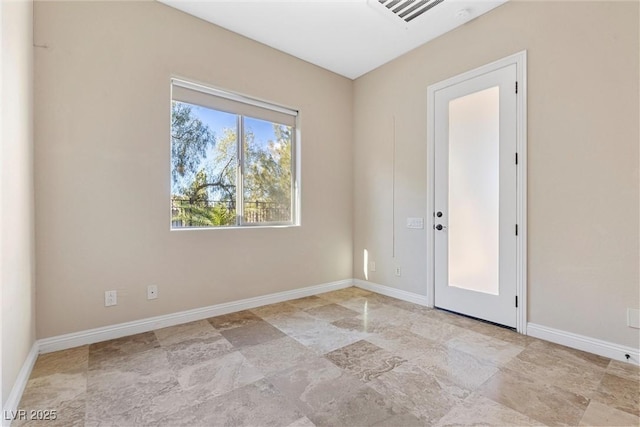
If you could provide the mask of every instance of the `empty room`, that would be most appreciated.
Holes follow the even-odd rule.
[[[0,396],[3,425],[120,426],[370,426],[531,425],[638,426],[640,422],[640,11],[639,1],[447,0],[56,1],[4,0],[0,3],[1,78],[0,227]]]

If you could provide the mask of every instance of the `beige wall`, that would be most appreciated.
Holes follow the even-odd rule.
[[[527,48],[528,52],[528,202],[529,236],[528,249],[529,322],[638,348],[638,330],[626,327],[626,307],[639,307],[639,258],[638,237],[639,199],[639,19],[638,2],[510,2],[488,14],[356,80],[354,96],[355,229],[354,234],[354,275],[362,279],[362,250],[367,249],[378,270],[369,274],[371,281],[422,294],[426,294],[426,239],[424,230],[407,230],[404,225],[407,216],[427,217],[426,206],[427,177],[426,172],[426,93],[429,85]],[[392,259],[392,164],[393,116],[396,122],[396,258]],[[393,277],[393,264],[402,266],[402,278]]]
[[[158,315],[344,279],[352,277],[352,81],[155,2],[37,2],[35,18],[36,44],[47,46],[36,50],[35,98],[36,102],[36,217],[38,266],[37,335],[41,338]],[[169,232],[169,152],[170,78],[173,74],[300,109],[301,114],[302,196],[302,226],[297,228],[181,231]],[[118,289],[118,306],[104,308],[104,290]],[[159,285],[159,299],[146,301],[146,286]]]
[[[0,105],[2,109],[1,116],[0,192],[1,196],[0,221],[1,244],[0,251],[0,300],[1,372],[2,384],[0,401],[3,407],[35,339],[34,291],[33,180],[33,88],[32,1],[20,1],[0,2],[2,52]]]
[[[362,278],[362,250],[367,249],[378,268],[368,276],[371,281],[425,295],[425,231],[404,228],[406,216],[426,217],[426,88],[430,84],[527,48],[529,56],[529,199],[529,321],[637,348],[639,334],[625,325],[626,307],[639,307],[638,238],[639,45],[637,2],[512,2],[352,82],[157,3],[41,2],[36,5],[36,44],[47,46],[36,50],[36,171],[38,286],[38,337],[45,337],[352,277]],[[299,108],[302,114],[303,224],[302,228],[172,232],[168,231],[169,163],[169,76],[178,75]],[[103,308],[103,291],[118,289],[119,306]],[[158,284],[161,298],[149,303],[144,296],[147,284]],[[396,143],[395,188],[391,164],[393,139]],[[402,267],[402,277],[392,275],[395,265]]]

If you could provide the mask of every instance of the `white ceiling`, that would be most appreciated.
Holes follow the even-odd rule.
[[[349,78],[354,79],[451,30],[481,15],[506,2],[508,0],[445,0],[408,23],[391,12],[377,0],[166,0],[158,0],[163,3],[294,56]]]

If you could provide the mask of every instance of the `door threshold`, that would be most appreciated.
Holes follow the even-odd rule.
[[[475,317],[468,315],[467,315],[453,311],[438,307],[434,307],[435,309],[452,314],[460,316],[478,321],[484,323],[488,324],[516,332],[516,328],[515,327],[511,327],[493,322]]]

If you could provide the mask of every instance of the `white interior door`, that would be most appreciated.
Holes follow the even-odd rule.
[[[434,189],[434,256],[435,306],[441,308],[511,327],[516,327],[517,229],[517,169],[516,162],[517,142],[516,63],[442,88],[434,92],[434,132],[435,136]]]

